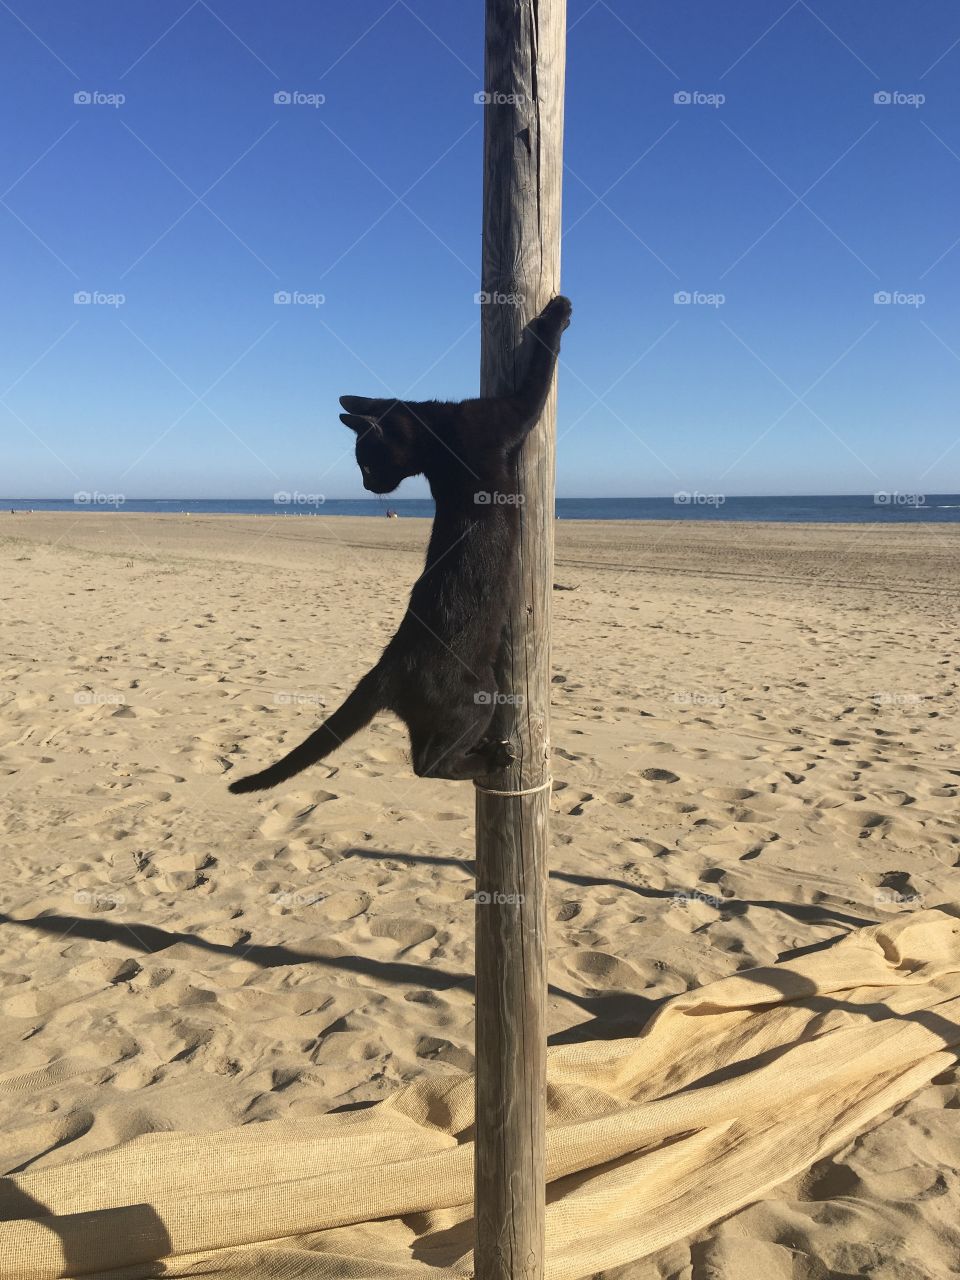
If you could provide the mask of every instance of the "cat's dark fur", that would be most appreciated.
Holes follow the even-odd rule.
[[[516,578],[515,549],[520,517],[511,458],[540,416],[550,388],[562,334],[569,323],[572,307],[565,297],[555,297],[530,326],[531,353],[523,385],[513,396],[451,403],[416,403],[343,396],[341,420],[357,433],[356,455],[366,489],[379,494],[391,492],[408,476],[425,474],[437,507],[423,573],[413,587],[407,612],[381,657],[342,704],[312,735],[276,764],[230,785],[232,793],[268,789],[326,757],[385,708],[397,714],[409,728],[414,770],[419,776],[460,780],[476,778],[510,762],[509,747],[489,736],[496,703],[495,661]]]

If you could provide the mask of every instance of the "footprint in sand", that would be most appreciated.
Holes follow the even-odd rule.
[[[640,777],[644,780],[650,782],[655,782],[674,783],[680,780],[678,775],[664,768],[653,767],[649,767],[641,770]]]
[[[637,970],[625,961],[608,953],[592,950],[583,950],[576,953],[573,959],[572,966],[580,979],[589,982],[595,989],[610,990],[636,991],[642,987]]]
[[[897,807],[901,807],[914,804],[915,802],[915,797],[906,792],[896,789],[888,789],[875,792],[876,797],[884,802]]]
[[[431,925],[400,916],[380,916],[370,921],[370,932],[374,937],[389,939],[398,943],[404,951],[436,936],[436,929]]]
[[[827,816],[839,825],[849,831],[865,831],[888,826],[890,820],[883,814],[858,808],[846,808],[838,807],[827,810]]]
[[[585,811],[585,805],[595,800],[596,797],[591,792],[573,790],[570,795],[564,797],[564,805],[568,804],[571,798],[575,796],[576,798],[571,806],[562,810],[569,816],[582,816]]]
[[[158,1070],[158,1063],[134,1061],[125,1065],[114,1074],[109,1082],[115,1088],[126,1091],[136,1091],[147,1087],[156,1081]]]
[[[465,1048],[458,1047],[448,1040],[442,1038],[430,1036],[421,1036],[417,1042],[415,1051],[418,1058],[448,1063],[464,1071],[472,1070],[475,1065],[473,1055]]]
[[[319,805],[339,799],[337,794],[321,790],[311,792],[299,792],[285,797],[276,803],[260,824],[259,830],[264,837],[271,840],[288,836],[296,832]]]
[[[622,1016],[634,1016],[637,994],[644,990],[658,989],[665,994],[673,994],[685,989],[687,983],[663,960],[647,960],[630,964],[610,954],[595,950],[580,951],[571,968],[596,996],[613,999],[623,992]],[[609,1012],[614,1015],[615,1006],[610,1005]]]
[[[330,895],[323,900],[322,909],[325,918],[331,921],[340,922],[346,922],[366,912],[370,907],[372,900],[371,894],[361,891],[341,891]]]
[[[726,786],[705,788],[702,793],[705,797],[726,802],[731,802],[745,800],[755,795],[754,791],[747,788]]]
[[[204,776],[214,776],[221,775],[234,768],[234,762],[219,754],[203,755],[195,753],[187,756],[188,762],[194,771]],[[176,754],[185,755],[181,752]]]
[[[615,792],[606,797],[608,802],[617,805],[633,806],[636,798],[633,792]]]
[[[629,837],[631,843],[638,844],[648,851],[653,857],[662,857],[667,855],[671,852],[668,847],[648,837],[636,836]]]
[[[910,880],[910,873],[902,870],[885,871],[879,878],[876,888],[890,890],[892,897],[902,900],[912,900],[920,898],[919,892]]]

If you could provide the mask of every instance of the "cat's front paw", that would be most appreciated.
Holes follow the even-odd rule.
[[[538,321],[549,329],[558,333],[562,332],[569,326],[572,313],[572,305],[569,299],[562,295],[558,295],[549,302],[538,317]]]

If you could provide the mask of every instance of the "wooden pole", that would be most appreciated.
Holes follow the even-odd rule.
[[[480,1280],[541,1280],[544,1275],[546,991],[546,893],[549,798],[550,621],[553,572],[556,396],[553,390],[539,424],[526,441],[517,459],[516,491],[522,499],[518,594],[512,606],[498,667],[502,736],[510,736],[518,758],[510,769],[481,781],[486,788],[530,793],[508,797],[476,792],[476,1049],[475,1276]],[[486,0],[483,240],[481,334],[481,396],[498,396],[514,390],[521,372],[523,328],[559,290],[560,229],[566,0]]]

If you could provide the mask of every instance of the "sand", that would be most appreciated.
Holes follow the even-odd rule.
[[[89,512],[0,516],[0,825],[5,870],[0,897],[0,1111],[4,1171],[50,1166],[148,1130],[221,1128],[270,1118],[306,1116],[382,1097],[425,1072],[454,1072],[472,1066],[472,790],[414,778],[404,728],[385,715],[328,762],[262,798],[229,796],[229,773],[261,766],[305,736],[372,662],[397,624],[422,561],[426,522],[335,518],[148,516]],[[957,630],[960,528],[560,522],[554,597],[553,832],[550,891],[550,1029],[554,1043],[634,1034],[661,999],[891,916],[958,898]],[[608,1277],[801,1278],[858,1275],[900,1280],[959,1274],[960,1078],[951,1071],[826,1162],[693,1239]],[[5,1093],[2,1079],[32,1071],[32,1086]]]

